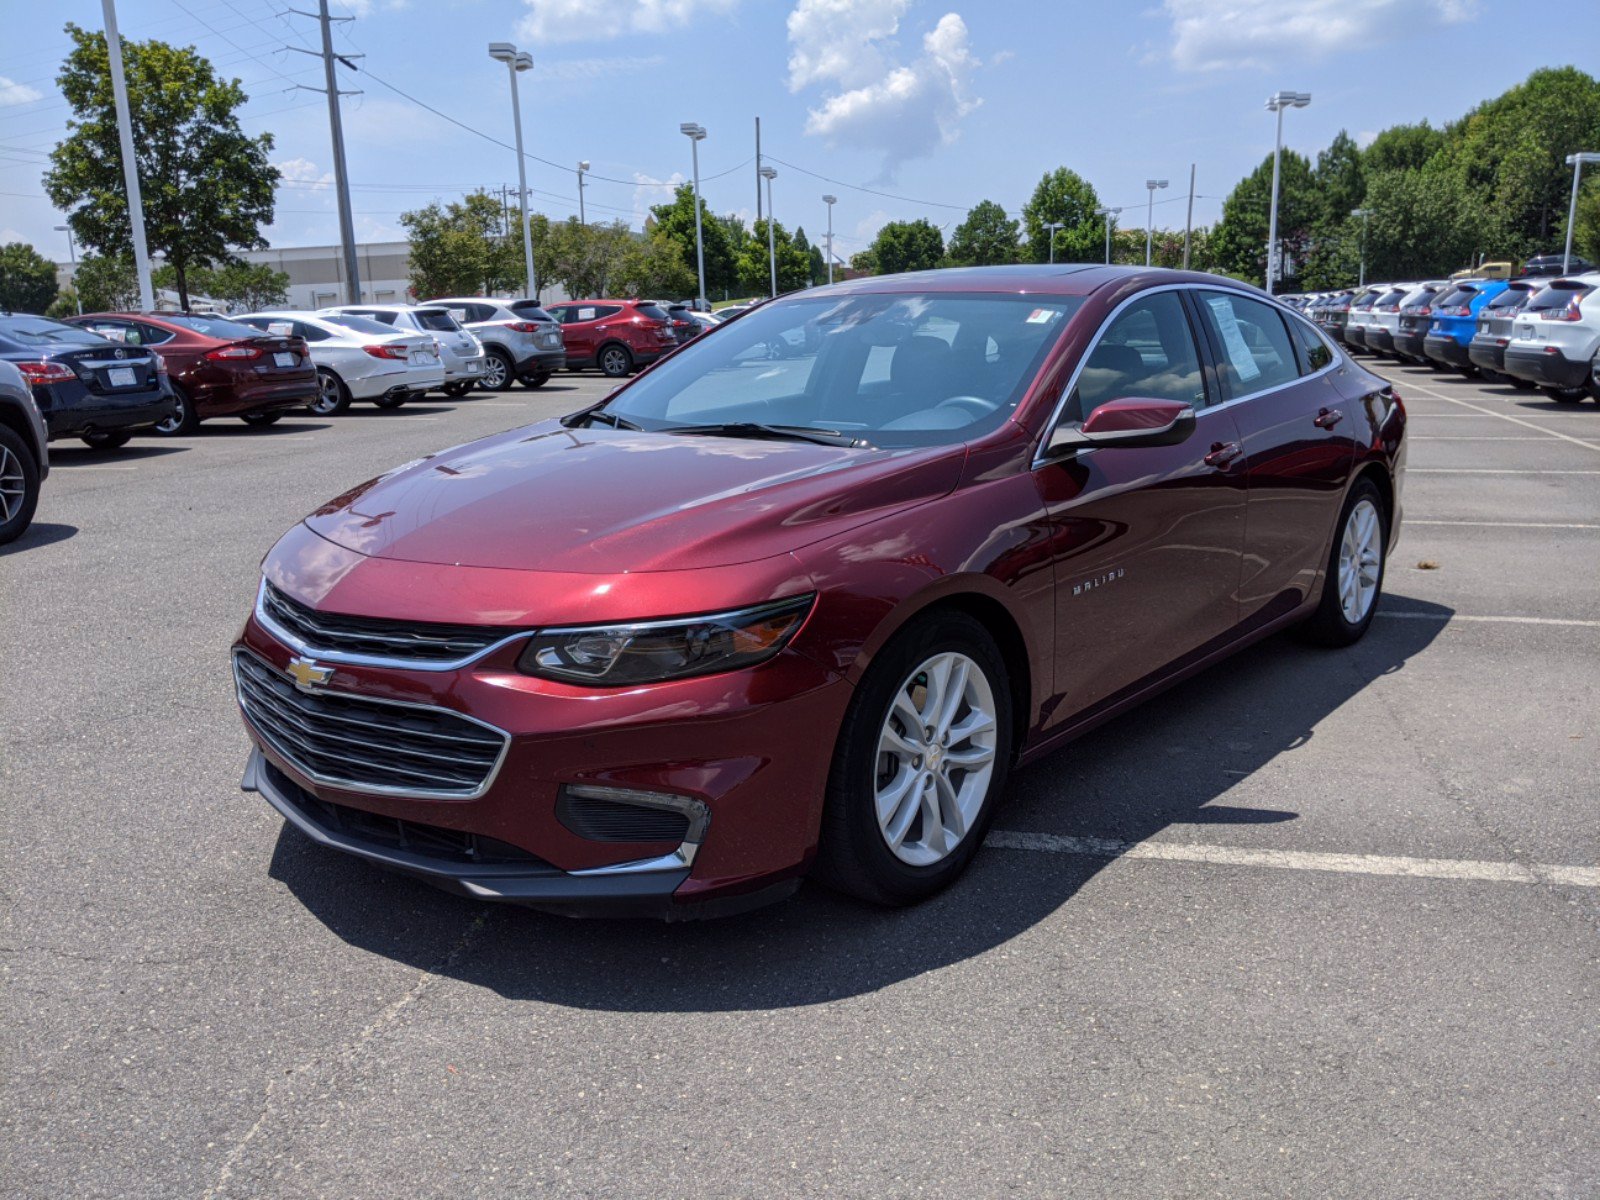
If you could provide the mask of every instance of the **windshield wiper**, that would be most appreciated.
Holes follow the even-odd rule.
[[[600,408],[596,408],[585,414],[584,418],[586,422],[592,422],[598,419],[618,429],[633,431],[642,431],[642,427],[635,423],[616,414]]]
[[[871,445],[862,438],[842,431],[806,426],[771,424],[755,422],[729,422],[700,425],[670,426],[654,431],[659,433],[795,440],[818,444],[850,447]]]

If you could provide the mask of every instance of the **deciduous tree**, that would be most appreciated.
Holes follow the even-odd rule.
[[[910,271],[933,269],[939,266],[944,256],[943,240],[939,230],[925,219],[920,218],[912,221],[892,221],[881,227],[871,245],[879,274],[892,274]]]
[[[54,263],[40,255],[30,243],[13,242],[0,247],[0,310],[38,314],[44,313],[57,296],[56,270]]]
[[[507,291],[526,291],[526,275],[519,231],[497,198],[479,190],[443,205],[435,201],[421,209],[402,213],[400,220],[410,239],[410,277],[414,292],[420,298]]]
[[[969,211],[966,218],[953,232],[948,247],[949,258],[955,265],[990,265],[1018,262],[1021,251],[1018,220],[1009,217],[999,203],[984,199]]]
[[[701,201],[701,236],[704,253],[706,289],[712,295],[724,295],[738,284],[737,261],[727,225],[710,212],[702,196]],[[650,209],[655,223],[655,232],[677,247],[682,264],[694,276],[697,271],[694,192],[690,184],[678,186],[671,201]],[[693,295],[697,284],[692,284],[682,295]]]
[[[1273,168],[1273,158],[1269,154],[1260,165],[1236,186],[1224,202],[1222,219],[1214,231],[1216,266],[1225,273],[1263,285],[1265,279]],[[1302,264],[1322,205],[1307,158],[1285,148],[1281,160],[1278,217],[1278,238],[1290,264]],[[1286,287],[1293,283],[1292,277],[1280,282]]]
[[[1043,176],[1021,213],[1028,236],[1027,257],[1035,262],[1047,262],[1051,256],[1049,223],[1060,223],[1062,227],[1055,231],[1055,261],[1060,262],[1097,262],[1103,257],[1104,219],[1094,214],[1100,203],[1094,187],[1075,172],[1063,166]]]

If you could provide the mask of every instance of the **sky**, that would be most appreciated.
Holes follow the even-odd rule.
[[[1191,162],[1196,165],[1195,224],[1215,222],[1227,191],[1273,149],[1274,119],[1263,103],[1278,88],[1312,93],[1311,106],[1285,114],[1285,146],[1312,156],[1343,128],[1363,142],[1392,123],[1451,120],[1545,66],[1599,67],[1600,1],[1572,0],[1540,7],[1536,30],[1517,23],[1516,6],[1481,0],[837,0],[333,0],[336,51],[362,57],[341,74],[346,144],[358,241],[401,238],[400,213],[478,187],[516,187],[511,110],[508,68],[487,56],[487,42],[509,40],[534,55],[535,69],[520,76],[526,153],[532,207],[560,220],[577,212],[576,162],[591,162],[585,195],[588,219],[622,219],[635,226],[690,172],[690,146],[677,127],[690,120],[709,130],[700,147],[702,191],[713,210],[755,216],[754,121],[759,116],[778,220],[818,241],[828,222],[822,195],[833,193],[836,252],[843,259],[864,248],[884,221],[925,217],[949,235],[971,204],[991,198],[1015,215],[1045,172],[1064,164],[1087,178],[1128,228],[1145,224],[1148,178],[1171,181],[1156,197],[1156,225],[1182,227]],[[246,132],[273,134],[272,160],[285,175],[268,241],[276,247],[337,242],[326,101],[320,93],[321,60],[289,49],[317,46],[316,21],[287,13],[284,0],[118,0],[122,37],[193,45],[250,94],[241,119]],[[100,27],[99,0],[9,5],[0,57],[0,243],[22,240],[63,262],[69,248],[39,179],[71,113],[53,82],[68,45],[63,23]]]

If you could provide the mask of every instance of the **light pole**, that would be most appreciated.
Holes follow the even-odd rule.
[[[136,270],[143,311],[153,311],[156,305],[147,246],[144,218],[120,40],[117,24],[114,0],[101,0],[115,107],[118,121],[120,146]]]
[[[704,127],[694,123],[682,123],[679,131],[690,139],[692,148],[698,291],[697,300],[697,310],[704,311],[709,307],[706,297],[701,208],[698,175],[698,142],[708,135]]]
[[[760,174],[767,182],[767,211],[766,218],[768,225],[769,257],[771,276],[771,295],[774,299],[778,295],[777,286],[773,206],[772,195],[772,181],[777,175],[776,170],[769,166],[761,166]]]
[[[1562,273],[1569,273],[1572,248],[1582,166],[1600,164],[1600,153],[1590,152],[1579,152],[1567,156],[1565,161],[1574,168],[1574,175],[1566,234]]]
[[[76,279],[76,264],[75,245],[70,226],[62,225],[53,228],[57,231],[66,233],[69,246],[69,260],[72,266],[73,284],[77,313],[81,316],[83,311],[81,299]]]
[[[1358,208],[1352,211],[1351,215],[1361,218],[1362,224],[1359,254],[1358,287],[1364,287],[1365,265],[1365,241],[1367,233],[1367,222],[1371,209]]]
[[[1049,231],[1048,263],[1054,264],[1054,239],[1056,231],[1063,227],[1063,222],[1046,222],[1043,227]]]
[[[829,284],[833,284],[834,254],[832,209],[838,198],[832,195],[825,195],[821,197],[827,206],[828,219],[827,224],[827,267]]]
[[[1108,266],[1111,261],[1111,246],[1112,224],[1113,218],[1121,213],[1122,207],[1102,207],[1095,210],[1096,215],[1102,216],[1105,221],[1105,262]]]
[[[538,291],[535,276],[528,208],[528,194],[526,180],[526,160],[524,155],[517,76],[520,72],[533,69],[534,62],[530,53],[518,51],[513,44],[505,42],[489,43],[488,51],[491,58],[507,63],[510,76],[519,177],[519,195],[525,262],[527,293],[530,298],[537,298]]]
[[[580,224],[586,225],[586,219],[584,201],[584,174],[590,170],[590,161],[582,160],[577,165],[578,196],[580,211]]]
[[[1154,190],[1168,188],[1169,181],[1164,179],[1160,180],[1151,179],[1146,181],[1146,185],[1148,192],[1147,215],[1146,258],[1145,264],[1148,268],[1152,263],[1153,215],[1153,200]]]
[[[1266,293],[1273,295],[1279,259],[1277,232],[1278,204],[1283,121],[1283,110],[1288,107],[1304,108],[1312,99],[1311,94],[1280,90],[1266,101],[1267,110],[1277,113],[1277,126],[1273,168],[1266,279]]]

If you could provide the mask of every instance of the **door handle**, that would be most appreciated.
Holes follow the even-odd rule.
[[[1243,452],[1239,442],[1217,442],[1212,445],[1210,452],[1203,459],[1206,465],[1219,468],[1227,466]]]
[[[1314,421],[1314,425],[1321,429],[1332,429],[1342,418],[1342,412],[1337,409],[1322,408]]]

